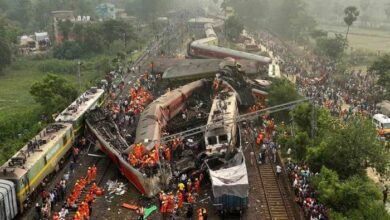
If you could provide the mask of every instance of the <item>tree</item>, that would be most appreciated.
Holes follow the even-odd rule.
[[[332,220],[333,219],[389,219],[389,215],[386,211],[384,207],[380,202],[381,195],[375,184],[367,179],[354,176],[344,181],[340,180],[338,174],[334,171],[323,166],[319,175],[313,178],[312,183],[318,194],[319,200],[322,203],[330,210],[329,214]]]
[[[347,121],[345,127],[340,127],[332,132],[328,132],[326,137],[322,138],[320,144],[316,147],[309,149],[307,160],[314,170],[318,171],[323,165],[333,170],[335,170],[342,179],[346,179],[354,175],[365,176],[367,167],[372,167],[382,174],[386,174],[386,169],[389,162],[389,153],[386,152],[384,146],[378,141],[376,129],[375,129],[370,120],[361,118],[353,117]]]
[[[17,37],[19,34],[19,29],[12,25],[10,21],[2,18],[0,18],[0,72],[7,66],[11,64],[12,58],[12,44],[17,42]]]
[[[322,37],[316,39],[316,50],[318,54],[326,56],[331,59],[336,61],[340,59],[342,56],[344,52],[344,50],[347,45],[347,41],[345,40],[341,34],[336,34],[334,38]]]
[[[65,41],[63,44],[55,46],[53,49],[53,56],[58,59],[67,59],[71,60],[79,58],[83,55],[83,51],[78,42],[70,41]]]
[[[347,32],[345,37],[345,41],[346,43],[347,39],[349,32],[350,26],[354,25],[353,24],[357,19],[359,15],[359,13],[358,9],[354,6],[350,6],[346,8],[345,7],[344,14],[345,14],[344,21],[346,23],[347,27]]]
[[[270,28],[279,34],[285,37],[295,40],[306,40],[302,37],[304,37],[313,30],[316,24],[314,18],[308,15],[306,11],[306,4],[301,0],[290,0],[286,1],[283,1],[278,5],[273,13],[272,12],[269,19],[270,21]]]
[[[241,22],[238,17],[234,16],[230,17],[226,20],[225,29],[226,27],[226,34],[229,39],[233,40],[237,40],[244,28],[244,26]]]
[[[103,39],[103,40],[106,46],[109,47],[110,43],[111,43],[116,40],[123,40],[126,38],[130,38],[134,36],[135,35],[131,26],[127,23],[123,21],[119,20],[108,20],[103,22],[101,26],[101,31],[100,29]]]
[[[380,57],[376,60],[374,62],[369,68],[369,71],[379,76],[379,78],[376,83],[386,89],[385,93],[382,94],[384,99],[390,99],[390,54],[386,54],[386,55]],[[380,95],[380,93],[377,94]]]
[[[33,13],[33,6],[31,0],[15,0],[13,1],[9,1],[8,3],[9,8],[7,12],[7,17],[12,20],[19,22],[23,28],[28,28],[33,16],[32,11]]]
[[[31,94],[34,98],[36,102],[40,103],[48,114],[65,109],[67,106],[77,98],[77,90],[65,79],[55,75],[49,74],[41,82],[37,82],[32,85],[30,91]]]
[[[271,86],[268,92],[268,96],[267,105],[269,106],[273,106],[297,100],[301,98],[294,86],[291,82],[285,79],[278,79],[274,78],[272,82]],[[279,120],[287,121],[289,120],[289,116],[288,111],[282,111],[275,114],[275,118]]]
[[[64,39],[64,41],[67,41],[69,39],[69,35],[71,32],[73,24],[72,23],[70,20],[64,20],[66,21],[62,21],[58,22],[58,26],[59,30],[61,33]]]
[[[235,12],[246,26],[251,26],[249,27],[257,28],[259,24],[260,25],[264,25],[265,20],[267,19],[268,9],[269,8],[268,4],[268,0],[248,0],[244,1],[230,0],[224,0],[221,5],[221,8],[225,11],[228,6],[233,7]]]
[[[1,73],[3,69],[10,64],[11,64],[11,59],[12,55],[11,50],[8,43],[7,42],[4,38],[0,36],[0,58],[1,56],[0,63],[0,71]]]

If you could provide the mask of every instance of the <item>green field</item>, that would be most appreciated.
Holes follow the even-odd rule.
[[[380,51],[383,52],[390,52],[390,31],[373,29],[368,29],[355,27],[351,26],[348,38],[349,42],[349,46],[355,49],[361,49],[374,52]],[[345,35],[347,29],[346,26],[340,26],[320,25],[320,28],[327,31],[335,33],[339,33]]]
[[[38,106],[29,92],[31,85],[35,82],[42,80],[48,73],[42,72],[39,67],[40,61],[23,59],[14,63],[11,67],[7,69],[4,73],[0,74],[0,117],[6,117],[15,113],[22,112],[28,109],[34,108]],[[102,73],[95,71],[82,72],[82,84],[87,85],[92,80],[102,77]],[[76,73],[72,74],[56,74],[69,80],[74,86],[78,85],[77,80]]]

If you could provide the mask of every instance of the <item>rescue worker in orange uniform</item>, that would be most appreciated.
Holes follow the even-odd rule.
[[[263,135],[262,131],[260,131],[256,139],[256,143],[257,145],[261,145],[263,141],[264,137],[264,133]]]
[[[158,153],[154,148],[150,154],[150,158],[151,158],[157,163],[159,160],[159,154]]]
[[[143,151],[144,151],[142,144],[136,144],[134,147],[133,152],[135,156],[137,159],[141,159],[143,155]]]
[[[385,135],[385,130],[382,126],[378,131],[378,135],[381,137],[384,137]]]
[[[89,202],[94,200],[94,195],[92,191],[90,191],[86,196],[84,202],[89,203]]]
[[[79,181],[79,183],[82,189],[86,186],[87,182],[87,180],[83,177],[81,177]]]
[[[92,180],[92,172],[91,167],[88,167],[87,176],[87,183],[90,184]]]
[[[97,194],[96,193],[98,189],[98,187],[95,182],[94,182],[91,187],[91,191],[93,194]]]
[[[91,176],[93,181],[97,180],[96,179],[97,173],[97,167],[94,165],[96,164],[94,164],[91,169],[91,172],[92,176]]]
[[[168,206],[168,200],[167,196],[163,196],[162,204],[160,210],[160,211],[162,215],[162,219],[164,220],[166,219],[166,215]]]
[[[54,212],[52,218],[52,220],[60,220],[60,218],[57,212]]]
[[[136,167],[138,164],[138,160],[137,159],[133,153],[130,153],[129,156],[129,161],[131,165],[131,166]]]
[[[188,193],[187,200],[188,203],[191,204],[194,202],[193,199],[193,197],[191,193]]]
[[[168,200],[167,207],[167,213],[171,216],[173,215],[174,209],[174,197],[171,191],[168,195],[167,202]]]
[[[73,219],[74,220],[82,220],[82,217],[79,211],[77,211],[74,216]]]
[[[83,219],[85,219],[85,215],[83,207],[81,205],[79,206],[78,207],[77,211],[80,215],[80,218]]]
[[[203,212],[202,208],[199,208],[197,211],[197,220],[204,220],[203,216]]]
[[[196,177],[194,185],[196,193],[198,193],[199,195],[200,189],[200,180],[197,178]]]
[[[150,158],[148,154],[144,155],[141,161],[141,166],[144,167],[148,165],[149,164],[151,159]]]
[[[170,162],[171,158],[171,154],[170,150],[168,146],[166,146],[164,150],[164,153],[166,161]]]
[[[89,207],[88,203],[84,202],[82,202],[81,205],[82,208],[84,213],[84,217],[85,219],[89,219],[89,215],[90,215],[89,211]]]

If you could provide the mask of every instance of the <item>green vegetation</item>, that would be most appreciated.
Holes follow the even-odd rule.
[[[301,97],[296,90],[294,86],[291,82],[286,79],[282,79],[274,78],[273,77],[271,86],[268,93],[269,93],[267,99],[267,105],[269,106],[273,106],[282,104],[300,99]],[[275,113],[274,117],[279,121],[287,121],[289,117],[286,117],[286,113],[289,111],[280,111],[282,112]]]
[[[335,38],[330,38],[326,36],[324,37],[317,37],[316,40],[316,52],[321,55],[326,56],[336,61],[338,61],[344,54],[344,50],[347,44],[347,42],[341,34],[336,34]]]
[[[345,8],[344,13],[345,14],[344,21],[345,22],[347,26],[347,30],[346,34],[345,41],[347,41],[349,30],[350,28],[357,19],[360,13],[356,7],[354,6],[347,6],[349,7]]]
[[[314,107],[310,104],[302,104],[294,109],[291,114],[293,126],[286,129],[289,134],[291,128],[295,135],[281,136],[279,141],[282,143],[282,152],[286,152],[288,148],[292,148],[289,156],[295,161],[302,161],[309,164],[311,171],[315,173],[319,171],[319,175],[312,180],[311,185],[318,193],[320,202],[324,204],[328,208],[331,219],[388,219],[390,218],[381,202],[381,193],[373,182],[369,180],[366,173],[366,169],[370,167],[374,168],[379,174],[386,175],[390,159],[390,156],[383,145],[376,137],[376,130],[369,119],[358,117],[353,117],[342,123],[338,118],[333,118],[326,109]],[[312,123],[314,116],[317,123],[314,128]],[[317,112],[313,116],[313,110]]]
[[[72,1],[50,0],[0,0],[0,136],[0,151],[4,152],[0,156],[0,165],[4,162],[41,129],[52,120],[52,114],[60,111],[78,96],[73,87],[78,87],[77,68],[78,60],[82,61],[81,70],[81,78],[82,90],[95,85],[102,79],[105,73],[135,60],[142,53],[143,47],[151,37],[151,31],[147,28],[138,27],[136,32],[134,27],[128,23],[120,20],[108,20],[103,22],[73,23],[67,20],[59,22],[58,27],[59,33],[64,36],[64,44],[54,44],[54,48],[46,53],[25,57],[20,57],[17,52],[18,43],[17,36],[35,32],[39,30],[48,31],[51,36],[53,22],[51,11],[58,10],[73,10],[75,15],[90,15],[96,22],[95,7],[102,1],[94,0],[78,0]],[[126,5],[133,7],[145,4],[144,1],[130,1],[124,2],[119,0],[114,2],[120,7]],[[75,41],[68,41],[71,37]],[[166,11],[158,9],[162,13]]]
[[[369,71],[370,71],[379,76],[379,78],[377,82],[378,85],[386,89],[380,94],[381,98],[386,99],[390,99],[390,54],[383,55],[385,56],[380,57],[370,66]]]
[[[389,31],[384,30],[372,29],[363,28],[357,27],[352,26],[350,29],[348,38],[349,46],[355,49],[360,49],[372,52],[382,51],[383,52],[390,52],[390,40]],[[331,33],[340,34],[345,34],[345,30],[343,26],[329,25],[321,25],[318,27]]]
[[[36,102],[41,104],[44,109],[46,113],[49,112],[54,112],[61,111],[64,109],[77,98],[77,91],[68,81],[61,77],[55,75],[49,74],[41,82],[37,82],[32,85],[30,91],[31,94],[34,98]]]
[[[268,1],[257,1],[253,0],[243,1],[229,0],[224,2],[223,7],[230,6],[234,8],[237,15],[242,19],[246,26],[257,28],[261,26],[279,34],[280,36],[298,41],[304,40],[309,32],[315,28],[316,23],[314,19],[307,14],[303,0],[291,0],[287,1],[283,0],[274,0],[271,5]]]
[[[237,16],[232,16],[227,19],[226,22],[225,26],[226,30],[225,29],[228,38],[233,41],[237,40],[242,31],[243,31],[244,27],[240,20]]]

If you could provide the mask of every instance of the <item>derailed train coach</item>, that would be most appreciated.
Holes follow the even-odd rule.
[[[84,125],[84,114],[102,103],[104,96],[104,90],[95,88],[91,88],[84,93],[73,103],[56,118],[56,122],[49,125],[41,131],[16,153],[6,162],[0,166],[0,191],[2,188],[0,199],[4,200],[10,198],[16,198],[16,204],[14,201],[6,203],[0,207],[0,220],[7,219],[11,219],[25,211],[25,209],[31,207],[31,203],[38,194],[42,188],[41,184],[43,180],[55,172],[55,168],[61,159],[64,158],[69,151],[76,138],[81,132]],[[6,185],[12,187],[12,190],[5,190]]]
[[[36,136],[32,139],[20,150],[4,164],[0,168],[0,179],[5,180],[12,181],[14,185],[16,194],[18,211],[23,212],[25,208],[30,206],[28,198],[37,196],[41,187],[41,182],[54,171],[57,164],[70,148],[74,140],[74,136],[72,132],[72,125],[68,123],[54,123],[45,128]]]

